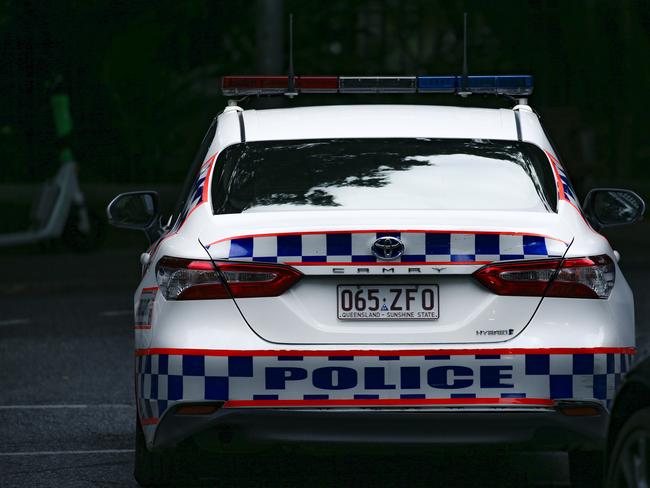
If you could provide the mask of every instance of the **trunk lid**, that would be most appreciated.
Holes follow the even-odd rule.
[[[288,344],[426,344],[502,342],[516,336],[530,321],[540,301],[538,297],[498,296],[487,290],[472,277],[472,273],[486,264],[497,261],[557,257],[563,254],[572,236],[555,213],[511,211],[383,211],[364,211],[252,212],[214,216],[200,234],[213,259],[286,263],[300,270],[305,276],[282,296],[238,299],[237,304],[250,327],[266,341]],[[344,288],[368,298],[368,290],[385,290],[377,297],[393,297],[409,289],[420,300],[419,290],[436,288],[437,317],[416,320],[391,318],[341,319],[339,304]],[[392,260],[378,259],[372,250],[373,243],[384,235],[399,239],[404,247],[402,256]],[[396,307],[405,307],[404,296]]]

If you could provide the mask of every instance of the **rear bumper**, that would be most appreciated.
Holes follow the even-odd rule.
[[[168,350],[152,349],[139,352],[136,363],[136,386],[139,417],[150,449],[172,447],[190,436],[199,442],[231,438],[242,443],[383,444],[397,443],[418,445],[507,444],[544,449],[600,448],[605,437],[608,404],[629,363],[629,350],[622,348],[570,350],[555,349],[543,350],[352,350],[306,351],[268,350],[249,351],[207,350]],[[584,402],[596,404],[599,412],[594,417],[566,417],[556,409],[558,402]],[[179,406],[204,403],[224,405],[211,415],[176,415]]]
[[[151,447],[155,449],[170,448],[191,437],[201,447],[226,450],[269,447],[274,445],[355,446],[409,445],[424,446],[500,445],[534,450],[601,449],[604,445],[609,413],[598,403],[578,403],[594,407],[598,413],[591,416],[568,416],[555,407],[482,407],[389,409],[359,408],[333,408],[317,409],[295,408],[222,408],[210,415],[179,415],[171,408],[159,421]]]

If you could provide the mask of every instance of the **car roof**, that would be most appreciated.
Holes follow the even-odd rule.
[[[258,110],[247,110],[240,112],[245,132],[245,141],[345,138],[395,138],[400,137],[489,139],[518,140],[516,112],[510,109],[493,109],[444,106],[408,105],[340,105]],[[233,117],[229,117],[231,123],[237,122],[238,126],[236,132],[240,132],[239,122]]]

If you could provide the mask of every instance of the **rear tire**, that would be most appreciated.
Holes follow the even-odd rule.
[[[609,462],[607,480],[607,487],[618,488],[624,488],[642,486],[647,486],[650,482],[650,406],[635,412],[623,425],[615,439]]]
[[[598,451],[582,451],[578,450],[569,452],[569,465],[571,486],[575,488],[597,488],[603,486],[604,464],[604,456],[602,452]]]
[[[144,433],[139,421],[136,421],[134,477],[140,486],[146,487],[186,485],[191,484],[192,480],[184,454],[184,451],[180,449],[174,451],[152,452],[147,449]]]

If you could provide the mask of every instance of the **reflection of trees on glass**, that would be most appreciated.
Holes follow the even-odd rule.
[[[332,207],[339,205],[326,188],[347,187],[380,187],[388,185],[391,173],[405,171],[417,166],[435,166],[434,157],[449,155],[465,155],[512,163],[521,167],[530,177],[543,201],[548,201],[547,195],[554,194],[554,184],[549,164],[541,150],[527,143],[503,141],[435,139],[338,139],[311,141],[266,141],[233,145],[225,149],[219,157],[215,167],[221,169],[213,186],[213,201],[215,213],[237,213],[252,207],[285,204]]]

